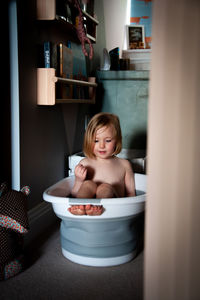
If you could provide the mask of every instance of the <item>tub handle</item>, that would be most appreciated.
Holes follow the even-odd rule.
[[[74,198],[70,198],[68,201],[69,204],[72,205],[85,204],[100,205],[101,205],[101,199],[88,199]]]

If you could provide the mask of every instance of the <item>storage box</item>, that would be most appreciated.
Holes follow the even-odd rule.
[[[129,50],[122,50],[122,58],[126,59],[129,58],[130,60],[130,70],[150,70],[151,51],[151,49],[134,49]]]

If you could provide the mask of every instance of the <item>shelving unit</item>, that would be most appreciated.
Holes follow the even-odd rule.
[[[86,36],[92,41],[90,42],[96,42],[97,35],[96,30],[96,26],[100,23],[97,20],[86,12],[84,11],[82,11],[84,19],[85,26],[86,30]]]
[[[63,24],[66,24],[66,28],[68,31],[70,26],[72,32],[76,30],[75,25],[72,24],[66,21],[60,17],[56,14],[56,0],[37,0],[37,20],[42,20],[60,22]],[[87,11],[82,10],[84,21],[84,25],[86,32],[87,37],[91,40],[92,44],[96,42],[97,33],[96,35],[96,26],[100,23],[95,18],[86,12]],[[73,11],[76,11],[75,7]],[[78,11],[77,14],[78,16]]]
[[[97,85],[95,82],[97,78],[93,77],[89,77],[87,82],[78,80],[63,78],[55,76],[55,69],[51,68],[38,68],[37,71],[37,104],[40,105],[54,105],[60,103],[64,104],[69,103],[82,103],[95,104],[96,89]],[[58,83],[74,85],[83,86],[88,86],[89,88],[89,99],[56,99],[56,83]]]
[[[65,78],[56,76],[56,70],[53,68],[37,68],[37,105],[54,105],[58,103],[83,103],[94,104],[95,102],[96,90],[97,84],[95,83],[96,79],[95,77],[89,77],[88,82],[84,81]],[[76,17],[80,14],[79,13],[78,9],[74,7],[73,2],[68,1],[64,2],[59,2],[56,0],[36,0],[37,18],[41,30],[41,27],[45,33],[46,29],[49,32],[61,32],[65,34],[65,31],[68,36],[72,37],[76,43],[80,43],[76,33],[76,29],[75,25],[76,21]],[[85,31],[87,36],[91,41],[92,43],[96,43],[96,27],[99,22],[92,16],[85,11],[83,9],[82,11]],[[77,94],[83,94],[84,95],[83,89],[78,88],[81,86],[85,86],[88,87],[87,95],[88,99],[78,99],[73,99],[72,92],[70,98],[70,99],[57,98],[58,93],[59,89],[62,89],[62,85],[66,85],[66,90],[68,86],[72,91],[72,85],[76,85],[77,89]],[[71,13],[71,18],[67,18],[68,14],[65,5],[68,6],[69,10]]]

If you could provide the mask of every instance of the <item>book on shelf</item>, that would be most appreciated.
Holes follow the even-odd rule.
[[[81,45],[79,45],[72,43],[71,48],[72,46],[73,54],[73,79],[78,80],[84,81],[88,81],[87,75],[86,64],[86,60],[84,55],[82,51]],[[73,87],[73,98],[76,99],[88,99],[89,91],[89,87],[76,84]]]
[[[50,47],[50,42],[44,42],[44,67],[46,68],[50,68],[50,58],[51,54]]]
[[[55,70],[56,77],[57,76],[59,76],[59,57],[58,53],[59,49],[59,44],[55,43],[51,43],[51,48],[50,46],[51,51],[50,62],[51,68],[54,68]]]
[[[56,43],[52,43],[52,42],[47,41],[42,44],[37,45],[37,58],[38,56],[37,66],[40,68],[54,68],[56,71],[57,73],[58,67],[58,55],[57,50],[58,46]]]
[[[83,81],[88,81],[87,77],[85,57],[84,56],[81,49],[75,44],[68,41],[67,46],[63,43],[54,43],[49,41],[45,41],[44,43],[38,46],[38,62],[37,64],[39,68],[55,68],[55,76],[65,78],[73,79]],[[63,99],[89,99],[89,90],[88,86],[83,86],[79,84],[68,84],[64,82],[57,82],[56,87],[56,97]]]
[[[87,78],[85,73],[82,69],[81,63],[82,63],[81,59],[76,59],[76,52],[73,48],[73,50],[62,43],[60,43],[59,46],[59,55],[58,53],[59,60],[58,67],[57,69],[60,77],[73,79],[83,81],[87,81]],[[89,91],[88,87],[77,84],[65,84],[59,83],[58,87],[57,92],[58,97],[65,99],[87,99],[89,96]]]
[[[39,53],[40,57],[39,62],[39,67],[46,68],[54,68],[55,70],[55,75],[58,77],[69,78],[73,79],[73,61],[72,50],[62,43],[54,43],[49,41],[45,41],[43,44],[39,46]],[[69,84],[59,82],[59,83],[56,84],[56,94],[57,98],[59,98],[68,99],[73,97],[73,86]]]
[[[60,42],[58,51],[59,51],[58,55],[59,59],[58,68],[58,76],[71,79],[73,78],[73,59],[72,50],[62,43],[61,44]],[[73,87],[71,84],[61,83],[59,85],[59,90],[58,92],[60,97],[65,99],[69,99],[73,97]]]

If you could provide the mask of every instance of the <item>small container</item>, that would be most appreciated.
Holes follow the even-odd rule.
[[[123,58],[121,59],[120,60],[120,70],[130,70],[130,59],[129,58],[125,59]]]

